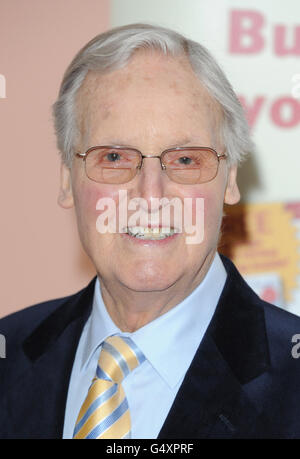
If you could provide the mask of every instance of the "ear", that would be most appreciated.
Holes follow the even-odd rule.
[[[74,204],[72,189],[70,168],[68,168],[62,161],[61,165],[60,174],[60,186],[58,198],[58,204],[62,207],[66,209],[72,208]]]
[[[232,205],[238,203],[240,199],[240,194],[237,183],[236,179],[237,177],[237,166],[231,166],[229,170],[226,189],[225,191],[224,202],[226,204]]]

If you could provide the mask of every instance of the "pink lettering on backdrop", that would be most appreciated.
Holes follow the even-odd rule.
[[[232,10],[230,13],[230,33],[229,52],[236,54],[251,54],[260,52],[264,46],[264,39],[262,35],[262,27],[264,24],[264,18],[262,14],[256,11],[250,10]]]
[[[280,127],[287,128],[295,127],[300,121],[300,106],[299,102],[295,99],[291,97],[281,97],[274,102],[271,107],[271,118],[274,123],[275,124]],[[288,118],[285,114],[284,111],[288,111]]]
[[[263,110],[268,109],[271,122],[281,128],[293,128],[300,124],[300,102],[294,98],[287,96],[277,98],[269,105],[265,96],[258,96],[254,97],[253,101],[249,102],[244,95],[239,95],[239,99],[245,111],[250,128],[252,128],[257,124],[259,117]]]
[[[229,39],[229,52],[235,54],[253,54],[261,52],[268,42],[263,35],[263,28],[265,24],[265,18],[263,14],[257,11],[251,10],[230,10]],[[272,33],[274,55],[281,56],[291,55],[300,56],[300,24],[293,27],[282,24],[278,24],[273,27]]]
[[[294,41],[293,45],[288,46],[287,41],[288,28],[283,25],[277,25],[274,29],[274,49],[275,53],[279,56],[290,55],[300,55],[300,26],[296,26],[294,29]]]

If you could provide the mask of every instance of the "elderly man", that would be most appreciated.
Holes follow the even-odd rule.
[[[0,330],[7,338],[7,359],[2,359],[0,429],[2,438],[219,438],[300,437],[299,397],[297,393],[300,365],[291,355],[293,335],[300,331],[300,319],[259,299],[243,280],[231,262],[216,253],[224,204],[236,204],[240,197],[236,181],[237,165],[252,147],[242,109],[228,81],[210,54],[200,45],[164,28],[136,24],[115,29],[96,37],[78,53],[66,71],[54,112],[58,144],[62,157],[59,204],[65,208],[75,207],[80,238],[97,271],[97,277],[83,290],[72,296],[47,302],[9,316],[0,322]]]

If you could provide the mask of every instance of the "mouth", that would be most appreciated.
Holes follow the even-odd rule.
[[[177,228],[163,227],[153,227],[155,228],[139,226],[135,226],[133,227],[129,227],[125,228],[125,233],[134,238],[143,240],[148,241],[154,241],[163,240],[171,237],[180,232]]]

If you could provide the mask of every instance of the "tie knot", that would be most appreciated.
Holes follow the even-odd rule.
[[[96,374],[97,378],[111,381],[118,384],[133,370],[145,360],[145,357],[141,351],[129,337],[111,336],[103,342],[101,350]]]

